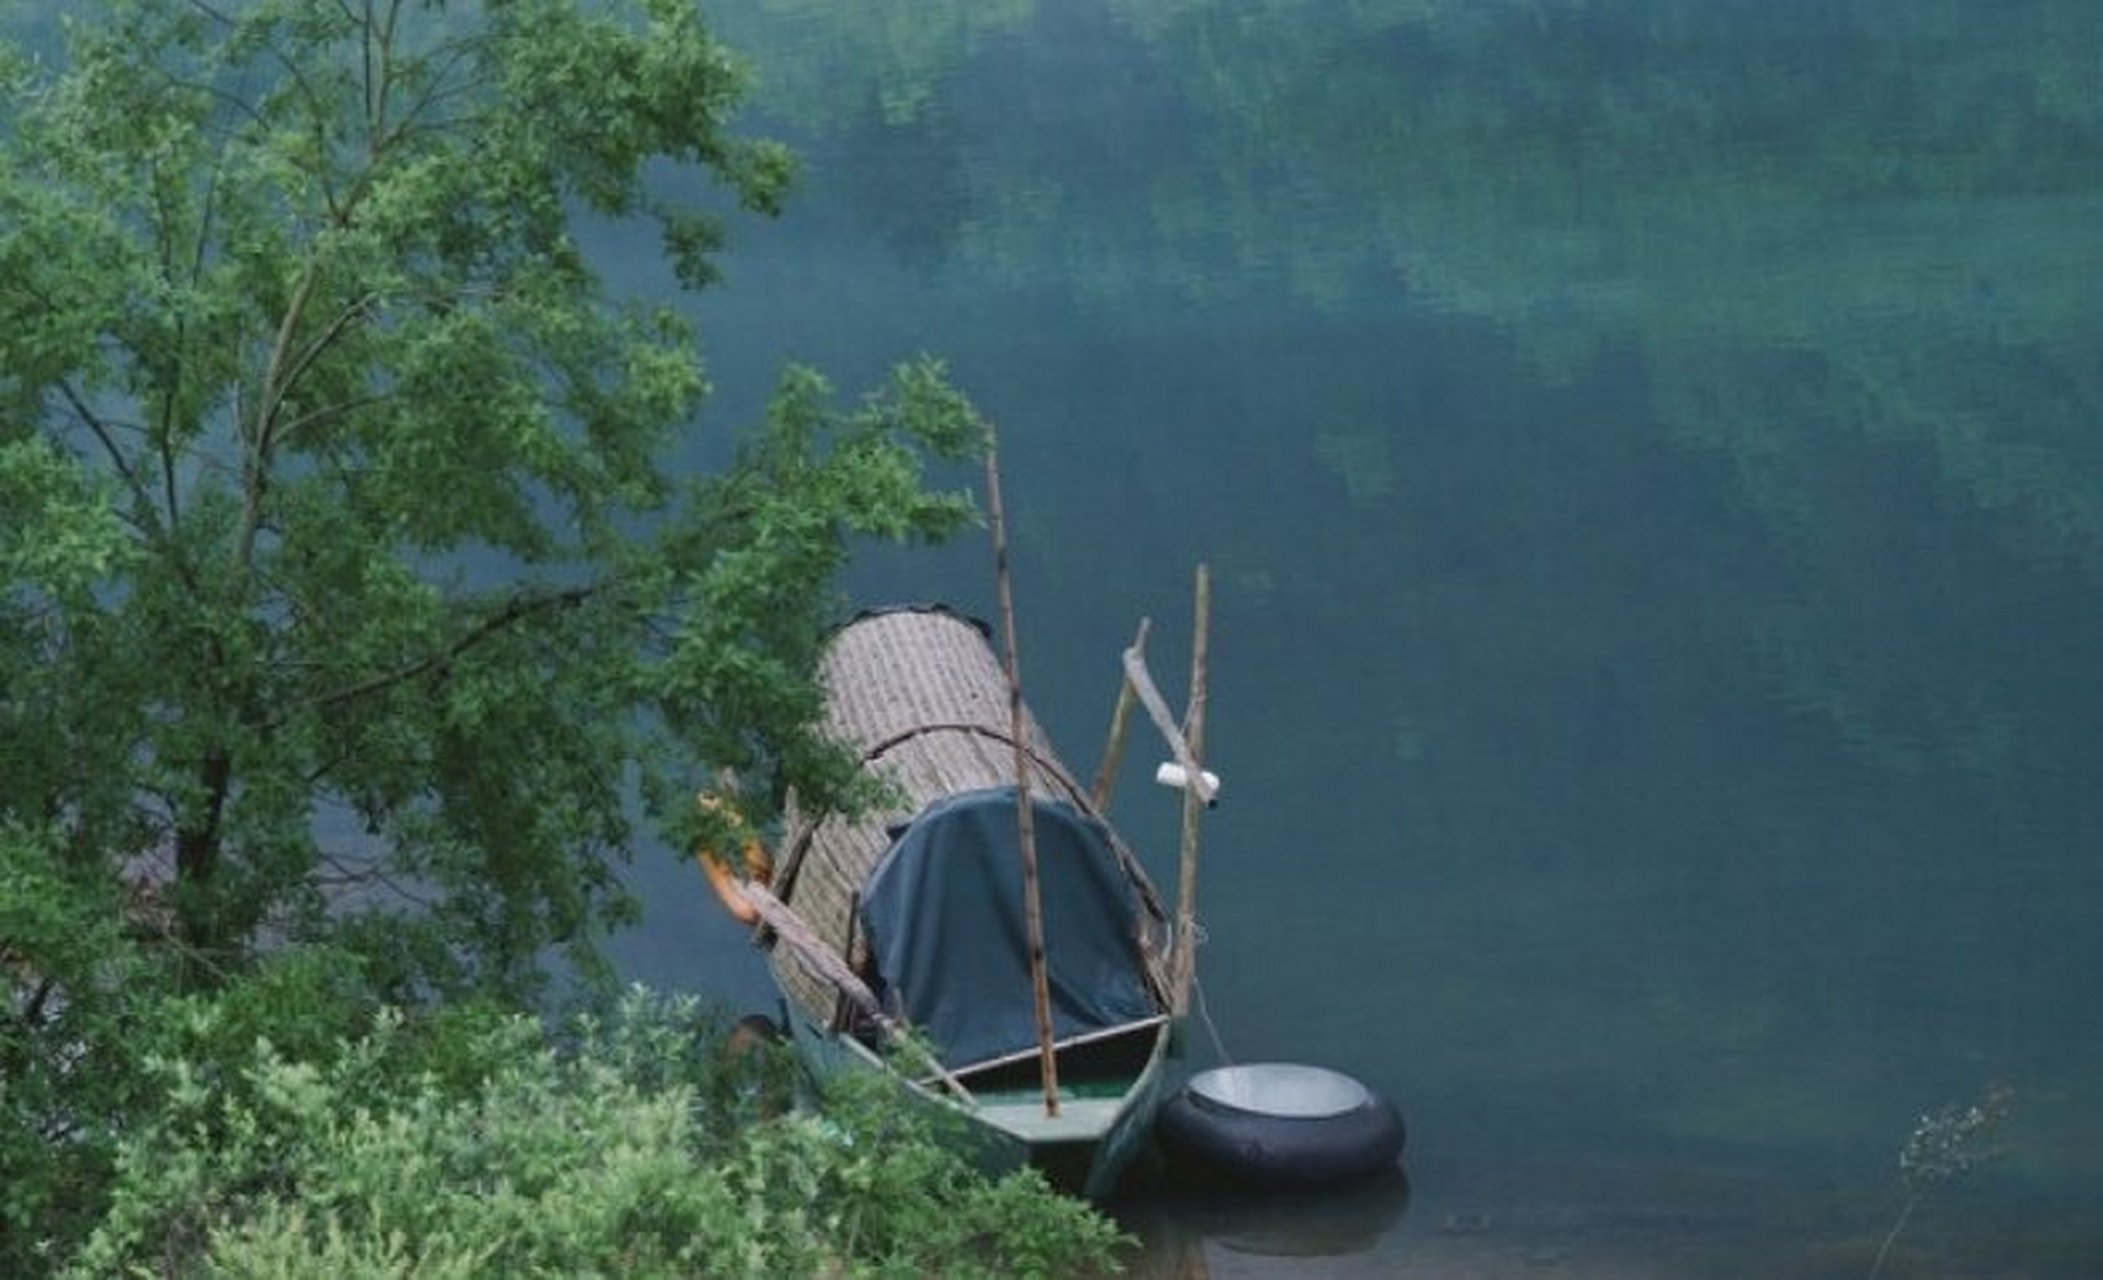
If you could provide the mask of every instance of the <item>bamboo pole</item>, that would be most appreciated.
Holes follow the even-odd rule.
[[[1117,773],[1123,761],[1129,715],[1136,696],[1130,677],[1125,675],[1120,681],[1118,696],[1114,708],[1103,758],[1091,791],[1091,806],[1099,816],[1107,816]],[[1150,619],[1142,617],[1130,650],[1142,654],[1150,626]]]
[[[1202,765],[1207,703],[1210,585],[1209,566],[1200,562],[1196,572],[1192,667],[1185,739],[1187,758],[1182,763],[1187,771],[1182,818],[1171,1012],[1179,1018],[1187,1013],[1191,988],[1195,978],[1195,939],[1199,825],[1207,798]]]
[[[996,434],[989,423],[986,441],[986,484],[1004,643],[1004,663],[1009,691],[1010,722],[1016,779],[1018,835],[1022,861],[1026,936],[1046,1114],[1055,1118],[1059,1115],[1057,1069],[1032,808],[1028,771],[1029,767],[1010,570],[1000,486]]]

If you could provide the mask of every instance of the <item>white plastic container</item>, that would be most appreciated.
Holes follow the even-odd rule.
[[[1179,764],[1173,761],[1165,761],[1157,767],[1155,779],[1158,784],[1174,789],[1185,789],[1188,780],[1187,771]],[[1202,775],[1202,784],[1199,792],[1200,798],[1208,807],[1217,805],[1221,783],[1219,777],[1210,770],[1203,770]]]

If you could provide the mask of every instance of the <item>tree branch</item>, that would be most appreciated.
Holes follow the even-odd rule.
[[[254,547],[261,524],[261,509],[271,461],[273,423],[286,390],[287,362],[291,357],[293,339],[318,282],[318,268],[310,261],[304,268],[278,328],[262,377],[251,442],[244,468],[241,528],[235,554],[236,584],[245,580],[245,572],[253,563]]]
[[[340,689],[315,697],[307,705],[324,713],[439,669],[483,642],[521,622],[549,612],[576,607],[613,586],[612,579],[541,595],[515,595],[495,612],[481,619],[439,650]],[[284,721],[281,715],[270,722],[274,726]]]
[[[419,133],[450,131],[451,120],[435,122],[424,120],[425,113],[443,104],[487,86],[493,78],[487,75],[469,75],[456,83],[450,82],[454,69],[474,54],[473,44],[463,42],[459,47],[448,49],[442,63],[432,68],[425,86],[376,145],[376,151],[390,150]],[[462,121],[480,119],[478,114],[458,118]]]
[[[257,126],[266,126],[270,120],[252,104],[233,93],[210,83],[192,80],[178,75],[164,72],[160,79],[170,88],[200,94],[231,110],[238,116]]]
[[[371,0],[365,0],[362,17],[352,12],[345,0],[339,0],[338,7],[346,19],[359,27],[362,71],[361,82],[365,102],[368,136],[377,136],[377,124],[381,117],[381,106],[376,90],[374,58],[374,26]]]
[[[267,445],[274,447],[290,434],[291,428],[280,431],[276,426],[279,413],[290,394],[307,372],[341,337],[355,321],[369,314],[380,295],[369,292],[353,301],[292,358],[289,368],[273,375],[277,380],[271,387],[268,404],[263,410],[259,430]],[[327,411],[318,410],[298,418],[294,425],[305,422]]]
[[[438,896],[413,890],[402,883],[381,864],[368,863],[362,867],[349,866],[344,860],[324,850],[317,850],[317,857],[336,871],[334,877],[321,877],[318,883],[327,888],[363,888],[375,884],[403,900],[428,911],[436,909],[442,904]]]
[[[142,531],[157,539],[165,535],[158,511],[146,487],[110,431],[109,424],[96,414],[69,381],[61,379],[57,384],[61,394],[75,415],[100,442],[115,470],[131,492],[143,519]]]
[[[194,960],[214,954],[229,941],[210,884],[218,875],[222,850],[222,820],[233,785],[232,758],[222,747],[209,751],[197,766],[197,785],[202,797],[202,811],[193,822],[178,822],[175,834],[176,883],[190,890],[192,896],[177,901],[177,939],[190,954],[185,956],[186,968]]]
[[[373,395],[320,407],[288,422],[277,434],[278,442],[284,444],[303,431],[317,424],[386,402],[393,397],[385,395]]]

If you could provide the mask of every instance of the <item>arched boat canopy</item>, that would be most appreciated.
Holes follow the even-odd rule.
[[[931,804],[899,831],[865,884],[860,917],[875,972],[875,995],[929,1036],[947,1067],[957,1070],[1029,1049],[1037,1040],[1024,912],[1015,787],[964,791]],[[1055,1038],[1084,1036],[1158,1018],[1144,975],[1139,945],[1140,899],[1103,826],[1066,803],[1033,796],[1032,808]]]

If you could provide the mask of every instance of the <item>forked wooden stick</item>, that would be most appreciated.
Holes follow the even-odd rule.
[[[1123,662],[1129,683],[1165,740],[1177,764],[1184,770],[1187,787],[1197,792],[1202,801],[1209,804],[1217,792],[1216,784],[1206,778],[1199,766],[1191,745],[1178,725],[1153,680],[1137,647],[1125,650]]]
[[[1092,787],[1090,802],[1098,816],[1107,816],[1117,773],[1123,761],[1129,715],[1136,696],[1131,679],[1127,676],[1121,680],[1102,761]],[[1143,654],[1151,619],[1142,617],[1135,638],[1128,652]]]

